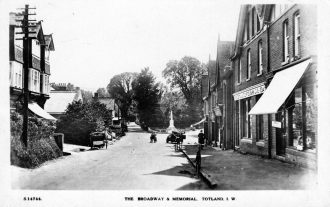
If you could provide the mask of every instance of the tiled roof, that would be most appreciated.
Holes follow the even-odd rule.
[[[98,99],[100,103],[102,103],[106,105],[107,109],[112,110],[116,109],[117,111],[116,103],[115,105],[114,99],[108,98],[104,98],[100,97],[102,98],[99,97]]]
[[[46,101],[44,109],[49,113],[57,114],[61,114],[64,113],[67,108],[68,105],[74,101],[82,100],[82,96],[80,91],[51,91],[49,95],[50,97],[50,99]]]
[[[202,98],[206,97],[208,94],[208,75],[203,75],[202,78]]]
[[[208,67],[210,82],[211,87],[215,82],[216,78],[216,64],[215,64],[216,62],[212,60],[210,60],[207,67]]]

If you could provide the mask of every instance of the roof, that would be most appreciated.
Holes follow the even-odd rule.
[[[115,104],[115,100],[107,97],[99,97],[98,99],[100,103],[105,104],[108,110],[114,110],[115,107],[117,111],[117,104]]]
[[[232,54],[234,46],[234,41],[220,41],[220,37],[218,40],[217,47],[216,70],[216,74],[215,76],[216,80],[216,84],[219,84],[219,82],[218,82],[223,76],[225,69],[229,67],[230,69],[231,67],[231,60],[230,58]]]
[[[52,34],[48,34],[50,35],[44,35],[45,41],[45,43],[49,51],[55,51],[53,39]]]
[[[208,67],[207,65],[208,69],[209,73],[208,71],[210,82],[210,86],[211,86],[215,83],[216,71],[216,64],[214,63],[217,63],[213,60],[209,60]]]
[[[82,100],[82,97],[80,89],[79,91],[51,91],[49,95],[50,97],[50,99],[45,103],[45,107],[44,107],[47,112],[55,114],[60,114],[65,113],[65,109],[66,110],[68,105],[74,101]]]
[[[241,5],[239,16],[238,24],[236,32],[236,36],[234,52],[232,57],[230,58],[234,59],[240,54],[241,50],[240,46],[242,45],[244,32],[244,28],[246,20],[246,16],[248,15],[248,10],[251,6],[256,8],[257,14],[259,17],[261,21],[260,27],[263,28],[264,26],[270,19],[271,18],[270,13],[273,4],[258,4],[252,5],[244,4],[246,5]]]
[[[208,95],[208,75],[202,75],[202,88],[201,86],[202,92],[202,98],[207,97]]]

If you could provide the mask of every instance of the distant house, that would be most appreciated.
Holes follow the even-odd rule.
[[[70,103],[81,100],[82,102],[82,95],[80,89],[78,88],[74,91],[70,91],[66,90],[66,84],[55,84],[51,87],[54,89],[55,88],[60,88],[56,86],[64,86],[59,90],[51,90],[49,94],[50,98],[46,103],[45,105],[45,109],[48,113],[57,118],[62,117],[60,116],[64,115],[65,111]]]
[[[120,110],[118,106],[115,102],[115,99],[114,99],[107,97],[100,97],[99,98],[98,93],[95,93],[93,98],[101,103],[106,105],[107,109],[111,111],[111,114],[113,118],[116,117],[117,117],[117,118],[121,116],[121,114]]]

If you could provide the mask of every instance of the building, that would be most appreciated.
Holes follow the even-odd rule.
[[[50,114],[54,117],[58,119],[62,116],[64,115],[68,105],[74,102],[75,101],[83,101],[81,91],[77,86],[74,90],[68,90],[67,85],[68,84],[63,83],[55,84],[53,83],[51,87],[54,88],[49,92],[50,99],[46,102],[45,107],[44,109]]]
[[[233,121],[232,117],[233,107],[233,103],[231,95],[234,89],[233,72],[231,65],[230,57],[232,53],[234,46],[234,41],[220,41],[220,37],[218,40],[217,47],[216,70],[214,87],[212,84],[210,88],[215,88],[214,100],[213,113],[216,119],[215,122],[214,135],[220,143],[220,147],[223,149],[233,149],[232,135]]]
[[[235,81],[234,93],[232,94],[234,101],[234,116],[233,143],[242,152],[265,156],[316,168],[317,140],[317,81],[316,77],[317,65],[316,53],[317,49],[315,34],[317,30],[316,19],[316,6],[295,4],[294,5],[267,4],[263,5],[245,5],[241,6],[234,53],[231,58],[234,71]]]
[[[50,97],[49,95],[50,89],[49,81],[50,71],[50,67],[49,60],[50,52],[55,50],[52,35],[45,35],[43,32],[41,21],[36,23],[36,34],[32,34],[35,39],[31,39],[29,43],[30,52],[29,79],[29,96],[30,102],[28,108],[35,114],[41,117],[49,119],[55,119],[48,114],[43,109],[46,102]],[[21,28],[17,27],[18,22],[16,21],[17,17],[17,13],[10,13],[9,36],[9,55],[10,77],[10,110],[20,112],[22,108],[23,98],[23,82],[24,78],[23,63],[23,41],[17,39],[22,37],[16,33],[22,32]]]
[[[208,75],[203,75],[202,80],[202,91],[203,103],[204,121],[205,119],[204,128],[204,132],[207,139],[207,144],[214,146],[220,146],[224,149],[231,148],[231,133],[232,123],[230,124],[229,120],[225,122],[226,117],[231,120],[231,117],[226,115],[232,110],[230,106],[231,106],[230,98],[224,95],[224,89],[227,95],[227,91],[233,91],[233,84],[231,80],[232,74],[230,57],[234,46],[234,42],[228,41],[221,41],[218,38],[217,51],[217,56],[215,61],[209,60],[207,67],[208,71]],[[226,108],[225,103],[230,103]]]
[[[217,126],[216,122],[217,118],[214,113],[213,108],[217,107],[216,106],[216,95],[217,97],[215,84],[216,76],[216,68],[215,61],[209,60],[208,64],[207,65],[207,93],[205,98],[204,103],[207,104],[205,114],[205,119],[207,123],[207,127],[206,131],[207,131],[205,138],[206,138],[206,144],[211,145],[217,145],[218,141],[218,136],[215,134],[217,133],[216,126]]]

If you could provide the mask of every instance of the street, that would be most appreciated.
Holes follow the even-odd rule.
[[[150,134],[141,131],[138,126],[131,126],[128,133],[118,141],[104,149],[81,152],[55,160],[50,161],[38,168],[34,169],[27,169],[12,167],[12,189],[69,190],[179,190],[208,189],[207,186],[193,175],[194,171],[182,153],[174,151],[174,145],[165,143],[167,134],[157,134],[158,143],[150,143],[149,138]]]

